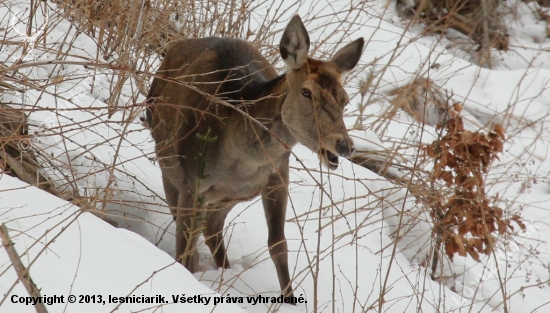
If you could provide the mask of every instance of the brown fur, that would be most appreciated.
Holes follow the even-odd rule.
[[[281,54],[287,65],[288,74],[279,76],[265,58],[251,44],[236,39],[222,38],[186,39],[173,44],[157,72],[166,78],[154,78],[148,98],[147,118],[156,142],[156,152],[161,169],[166,198],[176,221],[176,255],[191,272],[198,271],[197,236],[203,232],[217,266],[226,268],[230,265],[226,255],[222,233],[226,215],[236,203],[261,195],[265,212],[269,234],[268,243],[270,254],[275,264],[282,292],[289,297],[293,295],[288,267],[287,248],[284,229],[288,192],[289,160],[290,152],[287,148],[300,142],[313,151],[318,152],[322,162],[332,168],[336,167],[337,155],[349,156],[354,149],[343,121],[343,113],[348,97],[340,82],[340,76],[357,65],[363,45],[362,38],[341,49],[331,61],[320,61],[307,58],[309,38],[299,17],[295,16],[288,25],[281,41]],[[264,125],[268,130],[260,127],[235,109],[209,101],[205,94],[216,96],[233,104]]]

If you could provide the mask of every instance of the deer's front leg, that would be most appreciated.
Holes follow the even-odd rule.
[[[289,172],[287,160],[280,168],[278,172],[270,175],[268,185],[262,192],[262,200],[266,217],[268,229],[268,244],[270,255],[275,265],[283,296],[293,296],[293,292],[290,279],[288,264],[288,249],[284,230],[286,217],[286,210],[288,199],[288,176]]]

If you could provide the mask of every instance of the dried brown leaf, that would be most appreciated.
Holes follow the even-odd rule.
[[[521,217],[519,215],[515,214],[511,219],[517,223],[520,228],[524,231],[526,231],[526,227],[522,220],[521,221]]]
[[[473,259],[478,262],[480,261],[479,254],[477,251],[471,248],[467,250],[468,253],[472,258]]]
[[[494,207],[493,210],[493,215],[499,219],[503,219],[502,218],[504,214],[502,209],[498,207]]]
[[[499,135],[499,137],[503,140],[505,140],[505,131],[502,125],[498,124],[495,124],[493,128],[493,132],[494,132]]]
[[[456,254],[457,248],[457,244],[453,240],[449,240],[445,242],[445,250],[446,254],[452,262],[455,252]]]
[[[492,253],[493,252],[493,248],[495,239],[490,235],[489,235],[485,238],[484,242],[485,244],[485,248],[483,251],[484,254],[488,255]]]
[[[503,144],[500,140],[495,138],[495,139],[490,140],[490,144],[494,152],[503,152]]]
[[[466,256],[466,252],[464,243],[463,242],[462,237],[454,234],[453,239],[456,244],[456,249],[459,255],[462,256]]]
[[[468,145],[472,145],[474,142],[475,137],[473,133],[467,130],[465,130],[462,134],[462,138],[463,142],[467,144]]]
[[[499,234],[503,234],[506,233],[507,230],[510,225],[501,220],[498,220],[496,221],[497,225]]]
[[[464,180],[461,184],[462,187],[468,189],[473,189],[478,183],[478,179],[475,177],[468,177],[464,179]]]
[[[426,152],[427,154],[430,158],[434,158],[435,156],[435,151],[433,145],[428,145],[426,148]]]

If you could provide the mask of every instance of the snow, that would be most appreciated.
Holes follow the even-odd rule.
[[[413,165],[417,150],[412,144],[420,142],[421,129],[403,112],[377,130],[373,125],[390,104],[384,93],[413,81],[417,74],[430,78],[464,106],[463,114],[486,130],[494,123],[504,124],[507,134],[505,150],[487,178],[489,194],[498,195],[502,205],[510,214],[520,211],[528,227],[493,255],[478,262],[458,256],[443,265],[444,281],[432,281],[426,262],[432,246],[430,217],[426,211],[419,211],[408,191],[367,170],[342,159],[339,169],[330,173],[320,167],[316,155],[298,144],[291,157],[290,195],[286,226],[291,274],[296,296],[303,296],[307,304],[248,304],[245,297],[280,296],[278,280],[266,246],[267,233],[261,200],[257,199],[237,205],[226,219],[225,235],[231,269],[215,269],[206,244],[199,245],[202,271],[192,275],[174,260],[174,224],[165,203],[160,171],[152,160],[154,146],[148,130],[143,127],[136,107],[121,109],[107,119],[107,103],[112,85],[110,72],[101,70],[92,78],[94,71],[79,65],[21,67],[19,72],[37,79],[52,76],[77,78],[60,84],[27,91],[24,95],[4,93],[1,101],[38,105],[29,118],[35,122],[33,144],[53,160],[48,175],[64,183],[69,176],[75,185],[65,187],[86,196],[109,200],[90,204],[89,209],[105,212],[121,226],[117,229],[67,202],[0,173],[0,223],[5,223],[23,263],[30,266],[31,276],[43,295],[101,295],[103,301],[110,296],[164,296],[169,304],[122,304],[119,312],[270,312],[278,310],[285,312],[362,312],[368,310],[390,312],[503,312],[503,284],[508,312],[545,312],[548,308],[550,217],[546,207],[550,200],[548,127],[550,63],[544,25],[535,19],[533,3],[516,2],[520,19],[509,19],[512,51],[495,53],[500,61],[496,69],[481,68],[460,57],[460,53],[446,49],[447,40],[423,35],[419,26],[406,29],[386,1],[370,2],[368,17],[361,11],[349,30],[349,40],[363,35],[368,41],[361,62],[376,74],[377,89],[370,96],[380,99],[366,108],[360,127],[351,132],[358,149],[366,151],[394,151],[404,165]],[[0,290],[5,300],[0,303],[0,312],[34,312],[34,307],[12,302],[13,296],[29,296],[12,268],[5,250],[0,248]],[[304,17],[310,9],[316,17],[306,24],[315,43],[338,27],[337,17],[348,15],[334,3],[321,3],[299,11]],[[71,29],[68,22],[55,15],[50,18],[56,25],[49,35],[52,42],[61,41],[68,31],[76,40],[68,60],[95,59],[96,41]],[[48,305],[49,312],[112,312],[118,304],[76,303]],[[209,304],[172,303],[172,294],[210,298]],[[118,105],[139,102],[132,97],[136,81],[128,81]],[[367,70],[348,76],[350,96],[356,95],[360,79],[367,75]],[[28,5],[12,1],[12,5],[0,8],[0,17],[23,11]],[[347,117],[350,126],[356,122],[359,96],[354,96]],[[216,298],[227,296],[244,298],[244,304],[213,303]],[[36,49],[32,52],[37,60],[54,60],[54,55]],[[436,134],[433,128],[425,127],[421,142],[431,142]],[[0,59],[14,60],[10,46],[0,52]],[[0,23],[11,30],[9,18]]]
[[[69,203],[9,176],[4,175],[0,181],[0,195],[2,206],[2,221],[8,225],[9,231],[23,262],[33,265],[29,267],[32,278],[44,297],[56,295],[65,297],[67,303],[68,295],[75,295],[77,303],[54,304],[48,307],[49,312],[110,312],[117,307],[117,303],[109,303],[107,297],[147,296],[152,297],[163,295],[170,303],[162,307],[163,312],[179,312],[183,309],[195,312],[211,312],[213,307],[212,301],[216,294],[193,278],[191,274],[170,256],[157,248],[142,237],[128,230],[115,228],[105,223],[91,214],[83,211]],[[18,298],[29,296],[22,283],[17,283],[17,274],[9,264],[6,250],[2,249],[0,253],[3,274],[0,280],[0,290],[8,297],[1,306],[0,312],[36,312],[33,306],[18,303]],[[172,304],[172,296],[183,295],[201,295],[212,300],[209,305],[197,303],[189,304]],[[153,312],[158,309],[158,304],[122,304],[118,310],[125,312],[147,309],[144,312]],[[80,304],[80,295],[102,295],[104,298],[91,301],[106,301],[106,304]],[[216,312],[241,312],[240,308],[235,304],[223,304],[216,305]]]

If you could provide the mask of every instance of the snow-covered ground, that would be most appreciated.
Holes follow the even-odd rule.
[[[535,18],[536,3],[506,2],[518,6],[516,20],[510,17],[511,51],[494,53],[499,65],[494,70],[478,67],[446,50],[447,39],[420,37],[421,26],[405,29],[407,23],[397,18],[392,6],[383,0],[368,4],[368,12],[359,10],[349,17],[345,4],[319,1],[310,12],[297,10],[303,16],[317,16],[305,23],[313,42],[319,42],[337,25],[338,17],[352,19],[344,43],[362,35],[367,41],[360,70],[350,74],[348,86],[351,99],[348,120],[350,127],[356,124],[359,102],[358,85],[370,72],[375,74],[371,97],[378,100],[365,108],[359,128],[352,132],[362,150],[395,150],[404,164],[413,165],[417,149],[406,146],[434,140],[434,127],[414,125],[414,120],[401,111],[381,125],[378,118],[390,105],[385,93],[410,82],[418,75],[429,78],[464,106],[464,116],[483,128],[498,122],[506,127],[505,150],[487,175],[488,194],[498,195],[499,205],[511,213],[521,212],[528,229],[513,240],[503,238],[499,251],[479,262],[457,256],[443,265],[441,282],[431,281],[428,256],[433,246],[430,217],[403,188],[395,186],[379,175],[342,159],[339,169],[330,173],[320,168],[316,155],[299,145],[291,158],[290,197],[286,226],[291,274],[296,294],[307,302],[299,305],[253,303],[258,296],[278,297],[278,280],[266,246],[267,232],[261,202],[257,199],[236,206],[226,220],[225,235],[231,269],[215,270],[207,246],[200,245],[202,271],[193,275],[174,261],[174,225],[165,204],[160,172],[153,159],[153,141],[140,121],[138,107],[128,107],[107,117],[107,102],[112,84],[112,73],[74,63],[61,66],[44,62],[55,59],[55,54],[35,48],[18,72],[36,80],[59,77],[73,78],[39,88],[29,87],[25,93],[5,92],[0,101],[35,107],[30,112],[32,144],[49,157],[48,174],[61,182],[72,181],[65,189],[78,191],[80,195],[100,199],[88,208],[104,211],[120,224],[118,229],[62,200],[0,173],[0,222],[6,224],[16,248],[43,296],[76,296],[77,303],[48,305],[49,312],[110,312],[118,308],[119,312],[239,312],[239,307],[248,312],[366,312],[545,312],[550,309],[549,269],[550,213],[547,209],[550,199],[549,118],[550,40],[546,39],[545,24]],[[52,3],[47,42],[76,38],[67,61],[95,60],[97,42],[83,34],[75,34],[68,21],[61,18]],[[4,248],[0,250],[0,312],[34,312],[34,306],[14,302],[29,295],[18,279]],[[7,5],[0,8],[1,23],[9,38],[24,39],[17,31],[26,29],[25,19],[19,22],[12,16],[24,16],[29,4],[6,0]],[[167,303],[125,304],[109,303],[109,297],[162,296]],[[119,106],[144,100],[134,99],[135,81],[125,83]],[[13,64],[15,48],[6,43],[0,53],[3,68]],[[172,296],[183,295],[204,301],[198,304],[174,303]],[[23,66],[40,61],[41,65]]]

